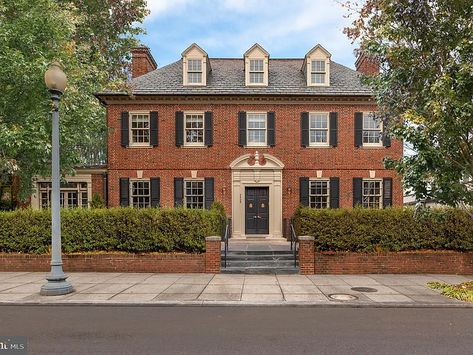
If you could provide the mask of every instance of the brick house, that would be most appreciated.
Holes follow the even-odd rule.
[[[184,51],[181,59],[159,69],[148,48],[142,47],[132,50],[131,92],[101,92],[96,96],[106,106],[109,131],[108,143],[107,190],[108,206],[185,206],[189,208],[208,208],[213,201],[221,201],[232,220],[234,237],[261,236],[278,239],[284,235],[288,220],[300,204],[318,208],[351,207],[357,205],[372,208],[402,205],[403,193],[400,178],[383,166],[384,157],[402,157],[402,142],[394,140],[383,134],[382,124],[375,117],[376,106],[369,89],[360,83],[360,73],[370,74],[377,71],[376,64],[366,58],[358,58],[355,71],[333,61],[329,52],[318,44],[302,59],[273,59],[265,49],[256,43],[241,58],[210,58],[202,48],[194,43]]]

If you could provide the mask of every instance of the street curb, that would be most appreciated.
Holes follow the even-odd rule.
[[[473,303],[405,303],[401,302],[377,303],[361,303],[334,301],[330,303],[302,302],[255,302],[233,301],[176,301],[132,302],[94,301],[87,302],[83,301],[56,302],[36,302],[0,301],[0,306],[91,306],[130,307],[300,307],[323,308],[465,308],[463,309],[473,308]]]

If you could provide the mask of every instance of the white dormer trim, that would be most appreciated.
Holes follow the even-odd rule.
[[[183,86],[206,86],[208,74],[211,70],[210,63],[207,53],[199,46],[195,42],[182,52],[183,72]],[[189,77],[189,63],[194,60],[201,61],[201,70],[197,72],[201,72],[201,82],[190,82]]]
[[[253,46],[244,53],[245,82],[245,86],[257,87],[261,87],[268,86],[269,78],[269,53],[261,46],[257,42]],[[263,82],[258,83],[250,81],[251,65],[252,60],[263,60],[263,68],[262,72],[263,76]],[[256,73],[261,71],[255,71]]]
[[[330,75],[331,53],[319,44],[316,44],[306,55],[303,64],[302,70],[305,74],[307,82],[307,86],[330,86]],[[312,61],[324,61],[325,65],[325,79],[323,83],[318,83],[312,82]]]

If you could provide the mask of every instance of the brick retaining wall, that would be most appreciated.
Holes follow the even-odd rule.
[[[320,274],[400,274],[430,273],[439,274],[473,274],[473,252],[437,251],[407,251],[405,252],[370,253],[334,252],[315,252],[314,257],[314,274]]]
[[[168,273],[202,273],[206,271],[205,254],[165,253],[133,254],[129,253],[90,253],[88,254],[79,254],[63,255],[63,267],[66,272],[143,272]],[[7,271],[50,271],[50,255],[18,254],[0,253],[0,272]]]

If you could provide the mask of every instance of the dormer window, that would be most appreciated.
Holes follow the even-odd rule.
[[[307,82],[307,86],[330,86],[330,60],[331,54],[319,44],[318,44],[309,51],[306,55],[303,64],[302,70],[306,77]]]
[[[245,81],[246,86],[268,86],[269,68],[269,53],[265,50],[258,44],[254,44],[244,55]]]
[[[312,60],[311,63],[311,83],[314,84],[325,84],[325,77],[326,73],[325,66],[325,60]]]
[[[251,59],[250,62],[250,83],[253,84],[260,84],[264,83],[264,60],[262,59]]]
[[[187,73],[188,83],[191,84],[202,84],[202,60],[200,59],[188,59],[187,64]]]
[[[210,64],[207,53],[195,43],[189,47],[182,53],[183,71],[183,86],[205,86],[207,81],[207,76],[211,69]]]

